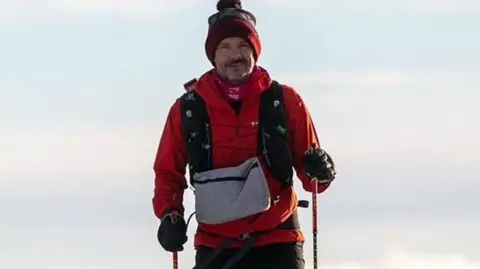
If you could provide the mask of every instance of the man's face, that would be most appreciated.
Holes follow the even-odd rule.
[[[230,37],[221,41],[215,52],[215,66],[218,73],[227,80],[232,83],[240,83],[245,80],[252,71],[255,63],[253,51],[248,42],[241,38],[237,37]]]

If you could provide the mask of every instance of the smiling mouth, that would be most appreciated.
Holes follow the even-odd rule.
[[[238,59],[233,61],[228,65],[231,66],[235,66],[244,65],[247,63],[242,59]]]
[[[239,63],[234,63],[229,65],[228,67],[234,68],[243,67],[245,66],[245,63],[241,62],[237,62]]]

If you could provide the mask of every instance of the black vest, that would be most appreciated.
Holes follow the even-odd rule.
[[[289,185],[293,185],[293,167],[292,156],[289,144],[289,139],[286,112],[283,95],[283,88],[277,81],[273,81],[271,87],[262,93],[259,114],[259,118],[258,155],[263,157],[271,174],[280,181]],[[193,89],[183,95],[180,100],[182,115],[182,126],[187,150],[190,178],[191,184],[194,173],[213,170],[213,164],[211,130],[208,115],[204,101],[196,91]]]

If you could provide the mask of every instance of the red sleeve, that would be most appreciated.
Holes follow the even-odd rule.
[[[300,180],[305,191],[312,192],[312,186],[311,181],[306,174],[303,167],[303,160],[304,153],[314,145],[320,146],[314,124],[307,108],[300,95],[291,87],[284,85],[284,94],[287,117],[287,122],[289,130],[290,140],[293,158],[293,165],[297,175]],[[317,193],[321,193],[329,187],[329,184],[325,185],[319,185]]]
[[[157,217],[161,219],[168,210],[175,209],[183,214],[184,210],[183,203],[183,198],[184,192],[188,185],[185,177],[187,161],[186,147],[184,146],[183,134],[181,126],[181,119],[180,104],[178,99],[171,107],[166,120],[159,144],[154,163],[155,180],[154,195],[152,200],[154,212]]]

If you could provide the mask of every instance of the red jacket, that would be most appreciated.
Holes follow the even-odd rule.
[[[245,94],[241,111],[238,117],[215,83],[214,77],[211,71],[201,76],[196,86],[196,90],[206,103],[209,114],[213,135],[213,162],[214,168],[220,168],[239,165],[246,160],[257,155],[257,147],[258,127],[251,122],[258,122],[260,94],[270,87],[271,80],[267,72],[263,71]],[[153,201],[154,212],[158,218],[162,218],[166,211],[174,209],[184,212],[183,201],[184,190],[188,188],[188,182],[185,177],[187,161],[187,155],[181,125],[181,113],[178,99],[170,109],[159,145],[154,165],[155,177],[155,185]],[[279,201],[274,207],[260,215],[253,223],[249,223],[250,217],[218,225],[210,225],[200,224],[195,236],[194,246],[201,245],[215,247],[219,245],[225,236],[235,237],[241,234],[261,230],[270,229],[287,219],[297,208],[297,196],[292,187],[282,192]],[[285,103],[295,171],[302,184],[304,190],[311,192],[311,184],[302,167],[302,157],[305,151],[313,144],[318,144],[316,132],[308,111],[299,94],[291,87],[284,85],[284,103]],[[303,234],[299,231],[278,230],[260,237],[255,245],[261,245],[284,242],[304,241]],[[265,169],[269,187],[272,197],[278,195],[281,184]],[[323,192],[328,186],[319,187],[318,193]],[[202,231],[209,231],[208,234]]]

